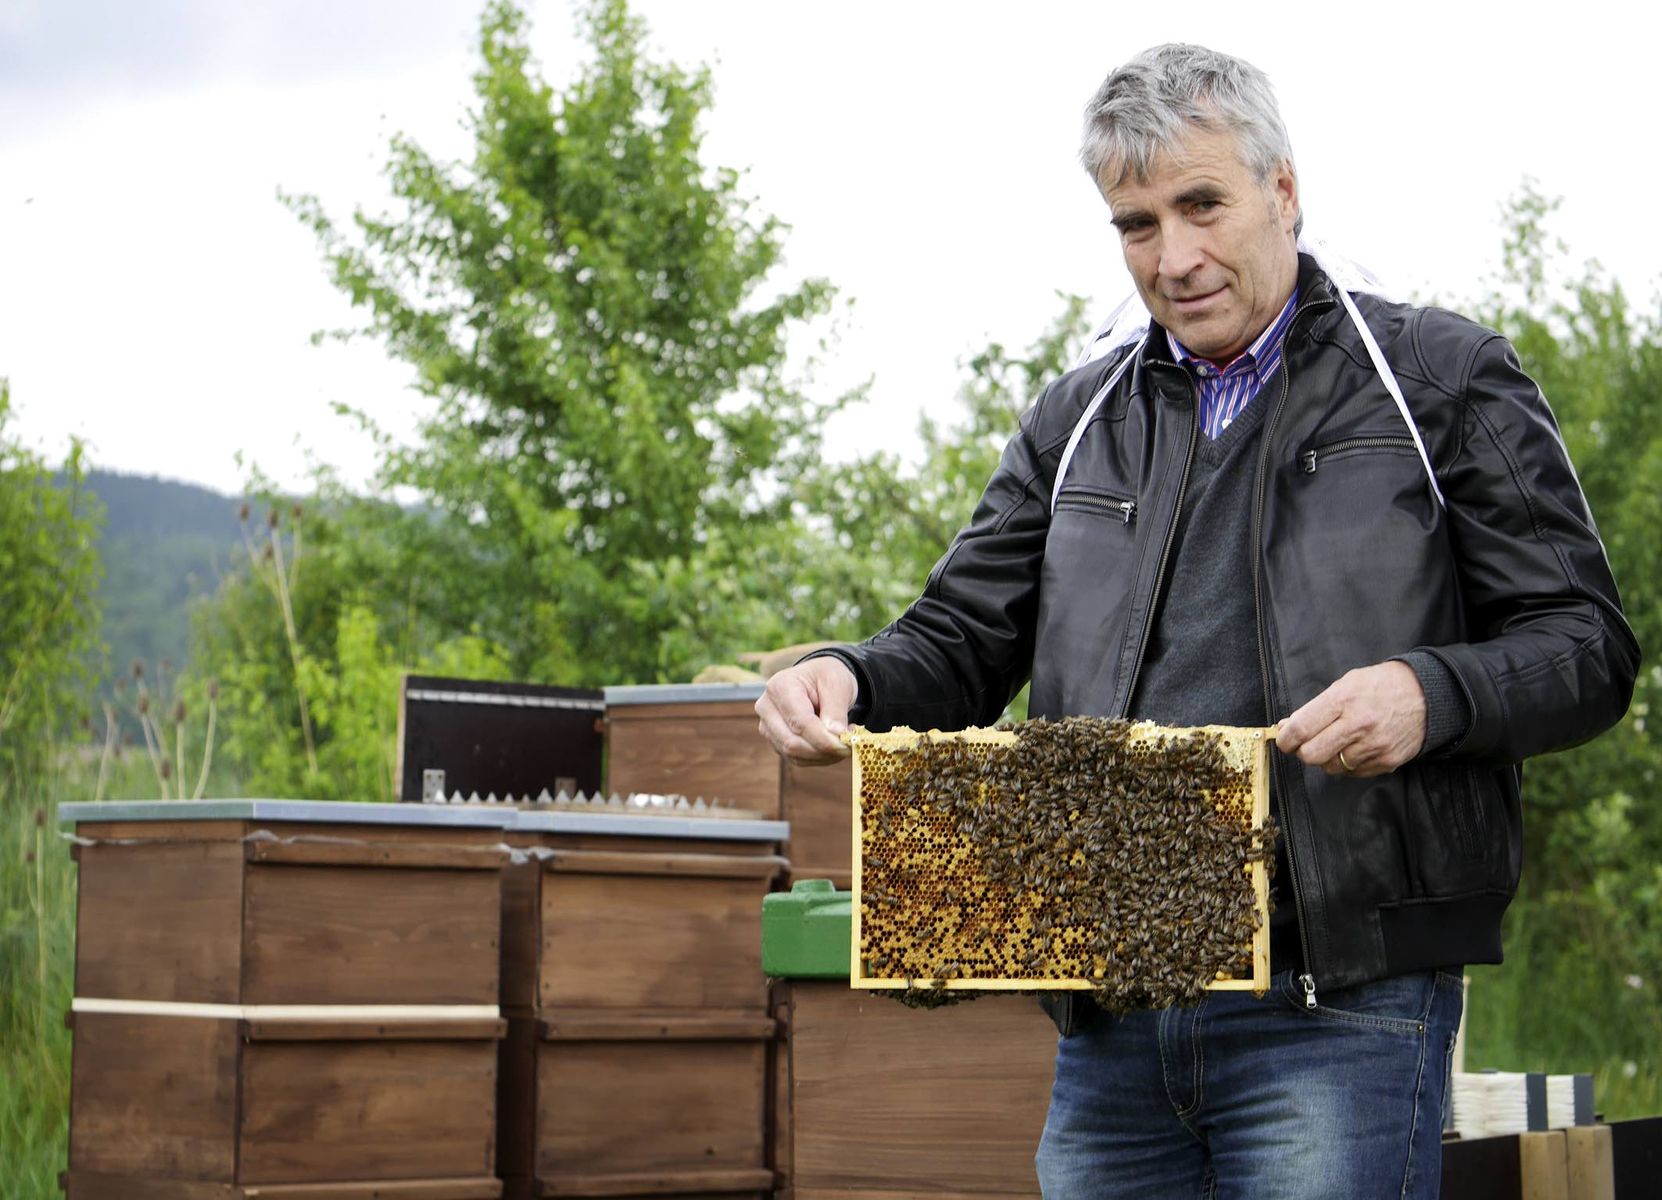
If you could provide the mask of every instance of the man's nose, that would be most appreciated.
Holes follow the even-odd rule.
[[[1187,277],[1203,264],[1202,240],[1198,232],[1185,221],[1169,221],[1162,230],[1159,272],[1163,279],[1180,280]]]

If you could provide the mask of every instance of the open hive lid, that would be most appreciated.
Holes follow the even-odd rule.
[[[1177,728],[1094,718],[1028,722],[1017,730],[970,729],[957,733],[853,730],[846,736],[854,757],[852,985],[860,989],[1090,991],[1112,1008],[1152,1006],[1196,998],[1203,988],[1266,990],[1269,984],[1268,869],[1274,853],[1268,818],[1268,748],[1274,729],[1217,726]]]

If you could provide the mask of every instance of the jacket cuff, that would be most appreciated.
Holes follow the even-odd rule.
[[[857,697],[848,714],[849,724],[864,724],[871,708],[871,687],[866,673],[857,656],[841,648],[832,647],[813,651],[797,661],[796,666],[816,658],[833,657],[849,667],[857,680]]]
[[[1437,657],[1427,651],[1415,650],[1398,656],[1393,660],[1402,662],[1413,670],[1420,684],[1425,699],[1426,723],[1424,740],[1419,753],[1420,757],[1436,755],[1450,748],[1465,738],[1471,723],[1471,712],[1461,687],[1450,668]]]

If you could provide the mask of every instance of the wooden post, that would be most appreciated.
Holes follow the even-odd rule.
[[[1521,1200],[1569,1200],[1570,1195],[1568,1178],[1566,1140],[1564,1132],[1559,1130],[1521,1134],[1519,1138],[1519,1153],[1522,1188]]]
[[[1568,1169],[1569,1200],[1616,1200],[1614,1171],[1612,1130],[1606,1125],[1572,1127],[1566,1130]]]

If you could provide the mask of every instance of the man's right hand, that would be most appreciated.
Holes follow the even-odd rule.
[[[838,658],[828,656],[809,660],[773,675],[755,707],[760,720],[759,731],[781,755],[803,764],[826,764],[848,756],[849,751],[839,739],[847,727],[848,712],[857,699],[858,683],[852,669]]]

